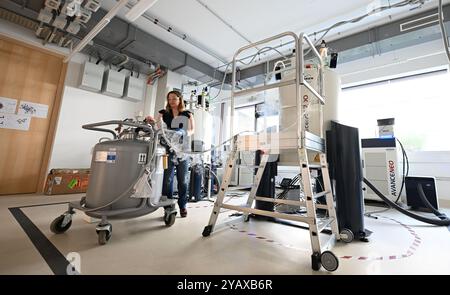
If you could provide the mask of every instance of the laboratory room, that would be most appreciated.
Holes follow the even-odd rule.
[[[219,289],[273,291],[305,277],[320,285],[318,278],[391,276],[400,277],[450,275],[450,179],[450,139],[448,135],[450,99],[450,0],[11,0],[1,0],[0,13],[0,278],[14,277],[17,286],[24,277],[78,277],[119,275],[148,277],[151,286],[158,286],[158,276],[167,279],[166,289],[213,293]]]

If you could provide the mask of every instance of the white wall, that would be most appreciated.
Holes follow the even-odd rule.
[[[78,88],[80,77],[81,64],[88,58],[81,54],[77,54],[69,64],[66,77],[64,90],[54,143],[50,159],[49,169],[56,168],[89,168],[91,159],[91,150],[101,137],[108,136],[108,134],[85,130],[80,127],[85,124],[110,120],[122,120],[126,118],[134,118],[138,111],[143,111],[144,114],[150,114],[150,110],[154,103],[154,99],[156,91],[156,85],[152,86],[147,86],[145,100],[137,103],[92,92],[83,90]],[[42,45],[42,40],[36,38],[33,32],[22,27],[0,19],[0,34],[19,40],[23,42],[62,54],[68,54],[68,50],[51,44]]]
[[[182,85],[185,81],[185,77],[177,73],[170,71],[168,71],[165,75],[158,80],[155,100],[154,108],[152,113],[156,116],[160,109],[164,109],[166,104],[166,97],[168,92],[173,90],[173,88],[181,89]]]
[[[59,118],[50,164],[50,169],[55,168],[89,168],[91,159],[91,149],[98,141],[100,137],[112,137],[106,133],[102,133],[82,129],[81,126],[85,124],[118,119],[133,118],[137,110],[141,109],[142,104],[138,104],[131,102],[94,93],[72,87],[66,86]],[[115,126],[110,127],[115,129]]]
[[[343,86],[350,86],[383,80],[387,78],[394,78],[440,69],[448,68],[448,65],[441,39],[400,50],[398,50],[379,56],[375,56],[339,65],[337,70],[341,76],[342,80]],[[438,194],[443,204],[450,205],[450,146],[449,151],[435,152],[409,152],[408,155],[410,162],[410,175],[427,176],[435,176],[437,179],[437,184]]]
[[[139,102],[133,102],[88,91],[77,88],[79,83],[81,66],[80,61],[84,61],[85,58],[79,55],[76,61],[70,63],[68,69],[63,97],[51,159],[49,168],[89,168],[91,159],[91,150],[101,137],[112,137],[106,133],[96,132],[83,129],[81,126],[85,124],[111,120],[122,120],[128,118],[135,118],[139,111],[146,113],[144,109],[145,101]],[[147,91],[146,97],[149,97],[151,91]],[[116,126],[110,126],[112,129]]]

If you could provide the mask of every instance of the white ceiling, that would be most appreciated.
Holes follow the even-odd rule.
[[[224,60],[230,61],[235,51],[239,48],[248,44],[247,39],[254,42],[285,31],[312,33],[328,27],[337,22],[353,18],[366,13],[376,7],[386,4],[389,0],[256,0],[160,0],[145,13],[170,26],[176,31],[187,35],[189,41],[196,44]],[[139,28],[193,56],[215,67],[222,64],[218,59],[214,57],[186,41],[156,25],[141,16],[135,23]],[[410,7],[393,9],[370,17],[361,22],[344,26],[331,32],[327,40],[331,40],[341,36],[363,30],[370,26],[382,24],[418,11],[410,11]],[[216,16],[198,2],[202,2],[221,18],[246,38],[245,39],[225,24]],[[108,10],[115,4],[117,0],[103,0],[102,6]],[[437,0],[430,0],[422,10],[432,7],[436,7]],[[123,9],[118,16],[123,19],[127,9]],[[393,4],[401,0],[390,0]]]

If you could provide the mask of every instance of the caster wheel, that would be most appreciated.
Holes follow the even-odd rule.
[[[320,255],[317,253],[315,253],[311,255],[312,269],[315,271],[319,271],[321,267]]]
[[[176,212],[165,216],[164,219],[165,225],[169,227],[173,225],[175,222],[177,213]]]
[[[112,235],[112,233],[106,230],[102,230],[98,232],[98,243],[101,245],[105,245],[110,239]]]
[[[207,237],[210,236],[210,235],[212,231],[212,227],[213,226],[209,225],[205,227],[202,233],[203,237]]]
[[[354,235],[352,231],[348,229],[343,229],[340,233],[340,239],[345,243],[351,243],[354,239]]]
[[[53,220],[53,221],[50,226],[51,231],[56,234],[60,234],[63,233],[69,229],[72,223],[72,221],[71,216],[69,221],[66,225],[62,226],[63,220],[64,222],[65,215],[62,215]]]
[[[320,258],[322,266],[328,271],[331,272],[336,271],[339,265],[338,259],[333,253],[329,251],[326,251],[322,253]]]

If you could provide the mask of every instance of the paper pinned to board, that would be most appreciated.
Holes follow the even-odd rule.
[[[48,105],[30,102],[24,101],[20,101],[19,107],[18,110],[18,114],[31,116],[39,118],[47,118],[48,112]]]
[[[17,101],[18,100],[5,97],[0,97],[0,113],[7,113],[14,114],[16,111]]]
[[[4,113],[0,113],[0,128],[5,129],[13,129],[17,130],[28,131],[30,126],[31,118],[30,116],[24,115],[10,114]]]

